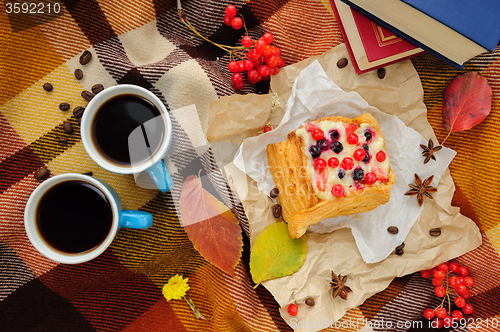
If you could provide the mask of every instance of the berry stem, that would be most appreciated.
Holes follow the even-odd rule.
[[[222,49],[230,54],[234,52],[231,50],[242,51],[246,49],[239,46],[231,46],[219,44],[214,42],[200,34],[189,21],[183,10],[181,6],[181,0],[177,0],[177,7],[179,18],[183,23],[185,25],[194,33],[201,38],[211,44],[217,47]],[[246,26],[243,19],[243,24],[246,31]],[[244,59],[242,57],[237,54],[236,55],[242,59]]]

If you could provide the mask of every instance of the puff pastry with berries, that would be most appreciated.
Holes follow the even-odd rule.
[[[299,238],[305,233],[309,226],[317,223],[323,219],[366,212],[388,202],[390,198],[390,190],[395,180],[395,176],[386,153],[385,139],[375,118],[367,113],[352,119],[344,117],[327,117],[303,124],[300,128],[289,133],[285,141],[267,145],[267,156],[274,182],[279,191],[278,202],[282,207],[284,220],[288,223],[289,232],[292,238]]]

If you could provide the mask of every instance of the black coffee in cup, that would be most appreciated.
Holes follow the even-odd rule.
[[[121,166],[127,166],[131,165],[131,160],[129,148],[129,137],[132,132],[150,120],[161,115],[157,107],[147,99],[137,95],[131,94],[125,94],[116,96],[108,100],[100,106],[95,115],[93,122],[92,135],[92,139],[101,156],[109,162]],[[144,132],[144,139],[146,144],[150,150],[149,156],[155,153],[160,146],[161,140],[155,140],[158,146],[149,146],[146,132]],[[164,134],[164,128],[163,121],[154,121],[155,131]],[[143,162],[134,159],[134,163]],[[142,129],[145,130],[143,125]]]
[[[106,239],[112,228],[113,215],[110,203],[105,195],[97,187],[83,181],[73,180],[56,184],[45,192],[39,201],[37,207],[37,229],[44,241],[51,247],[62,252],[72,254],[87,252],[100,245]]]

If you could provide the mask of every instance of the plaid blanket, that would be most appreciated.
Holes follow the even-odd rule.
[[[6,14],[9,0],[0,4],[0,331],[292,331],[280,316],[278,305],[263,285],[254,289],[249,272],[249,245],[246,236],[243,255],[233,278],[205,261],[193,247],[178,219],[175,206],[180,190],[179,184],[196,168],[208,173],[216,195],[230,207],[240,220],[244,234],[248,231],[243,210],[225,184],[209,150],[198,151],[190,138],[188,124],[172,117],[176,144],[182,153],[172,158],[174,189],[167,195],[137,187],[132,176],[113,174],[100,168],[87,155],[80,140],[78,120],[70,113],[57,108],[61,102],[68,102],[72,108],[87,105],[80,93],[98,83],[105,87],[126,83],[140,85],[155,93],[171,111],[195,104],[204,133],[208,126],[208,105],[219,97],[237,93],[268,93],[270,83],[262,82],[239,91],[233,89],[227,67],[229,55],[196,37],[181,23],[173,0],[68,1],[37,1],[45,6],[60,4],[61,13],[49,15]],[[481,55],[470,61],[464,71],[477,71],[487,78],[493,90],[493,108],[489,117],[473,129],[452,134],[446,145],[459,152],[450,167],[456,186],[453,204],[480,226],[484,244],[455,261],[468,266],[476,282],[471,299],[474,309],[466,325],[455,330],[500,331],[500,197],[500,180],[497,169],[500,164],[498,126],[500,119],[500,51],[498,47],[494,52]],[[74,266],[58,264],[40,255],[29,242],[24,230],[23,213],[29,195],[39,183],[33,173],[45,164],[52,174],[92,172],[116,189],[126,208],[152,212],[155,224],[148,230],[121,230],[108,250],[95,260]],[[244,32],[226,27],[222,20],[225,5],[233,4],[244,17],[250,36],[255,39],[270,31],[288,64],[325,51],[343,42],[328,0],[243,0],[227,1],[189,0],[182,3],[190,22],[204,35],[217,42],[230,45],[238,43]],[[390,287],[349,312],[338,324],[323,331],[399,331],[426,330],[427,322],[422,315],[424,309],[437,304],[431,283],[416,274],[394,280]],[[428,55],[412,59],[424,87],[428,118],[440,141],[447,135],[442,126],[442,93],[451,80],[461,72]],[[162,294],[162,286],[176,273],[190,278],[188,295],[208,320],[197,320],[183,300],[166,301]],[[85,49],[93,54],[91,62],[82,67],[77,59]],[[62,129],[64,121],[71,121],[76,131],[68,136]],[[394,322],[392,330],[372,323],[383,320]],[[85,77],[76,81],[73,71],[81,68]],[[41,87],[48,82],[54,86],[49,93]],[[67,137],[68,143],[59,142],[58,137]]]

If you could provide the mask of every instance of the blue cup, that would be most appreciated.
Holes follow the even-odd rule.
[[[145,229],[151,227],[153,223],[153,215],[147,212],[130,210],[123,210],[122,204],[118,195],[113,188],[103,181],[87,175],[68,173],[66,174],[57,175],[46,180],[42,183],[33,191],[28,200],[25,208],[24,217],[25,229],[29,239],[35,248],[44,256],[54,261],[67,264],[75,264],[90,261],[98,256],[107,249],[112,242],[120,228],[124,228]],[[69,181],[80,181],[93,187],[103,194],[108,201],[111,212],[111,227],[107,235],[100,244],[90,249],[83,252],[71,253],[64,252],[54,247],[43,237],[38,223],[40,203],[42,198],[47,191],[56,186]],[[86,202],[78,202],[78,204],[86,204],[90,210],[91,208]],[[71,216],[68,216],[68,222],[71,222]]]
[[[100,166],[109,171],[122,174],[137,174],[143,172],[148,173],[160,191],[165,192],[169,191],[173,186],[173,182],[169,173],[164,164],[163,159],[169,148],[172,137],[172,127],[170,117],[163,103],[150,91],[139,86],[127,84],[123,84],[107,88],[96,95],[88,104],[83,115],[80,126],[82,143],[89,156]],[[129,136],[129,148],[131,164],[122,164],[114,163],[104,156],[102,151],[96,144],[93,131],[96,114],[99,110],[101,106],[111,99],[119,96],[132,96],[145,99],[151,103],[159,111],[160,115],[148,121],[135,129]]]

